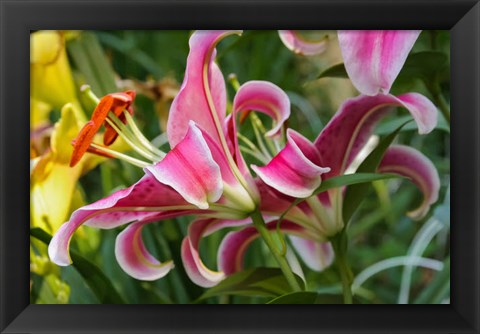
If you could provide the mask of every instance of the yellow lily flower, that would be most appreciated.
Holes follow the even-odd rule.
[[[76,166],[72,168],[69,164],[72,152],[72,141],[78,134],[80,130],[87,120],[76,94],[77,89],[73,80],[72,70],[68,61],[65,45],[65,41],[70,37],[74,37],[79,33],[74,31],[68,32],[50,30],[33,32],[30,36],[31,49],[30,54],[30,77],[31,99],[30,107],[31,151],[31,224],[52,233],[67,219],[70,212],[83,204],[82,192],[77,183],[79,177],[92,169],[106,158],[89,154]],[[50,127],[49,114],[53,109],[61,109],[61,117],[54,127]],[[121,152],[129,148],[120,137],[112,147]]]
[[[70,141],[74,139],[80,128],[75,115],[73,104],[67,104],[62,110],[60,119],[55,126],[50,141],[50,151],[41,156],[33,168],[31,175],[31,203],[32,223],[34,226],[41,227],[47,231],[54,232],[66,219],[69,213],[71,204],[77,181],[82,172],[83,164],[80,164],[74,168],[69,168],[69,161],[72,150]]]
[[[107,158],[88,153],[74,168],[69,166],[73,148],[71,142],[78,134],[83,124],[75,117],[79,113],[75,105],[70,103],[65,105],[62,109],[60,119],[55,125],[50,138],[50,150],[36,159],[31,172],[31,220],[33,226],[40,227],[47,231],[52,233],[56,231],[60,225],[64,223],[71,211],[83,205],[83,200],[80,189],[77,184],[78,179],[84,174]],[[111,147],[121,151],[127,146],[123,140],[119,140]],[[100,141],[101,134],[96,138]]]
[[[31,94],[30,113],[30,127],[33,132],[31,140],[31,167],[31,208],[32,216],[31,223],[35,226],[41,227],[50,232],[54,232],[59,225],[65,220],[69,212],[77,181],[82,171],[82,166],[71,170],[68,166],[69,154],[71,154],[71,141],[86,118],[77,99],[75,86],[65,47],[65,33],[58,31],[38,31],[31,34],[30,39],[30,90]],[[49,128],[49,114],[53,108],[62,109],[61,119],[55,126],[53,134]],[[36,135],[40,128],[40,135],[41,143],[34,143]],[[44,144],[45,140],[50,140],[50,148]]]

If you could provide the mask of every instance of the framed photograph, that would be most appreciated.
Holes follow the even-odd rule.
[[[281,1],[145,1],[0,1],[1,32],[0,93],[1,156],[0,160],[1,264],[0,332],[4,333],[223,332],[394,332],[479,333],[479,244],[480,10],[478,1],[371,2]]]

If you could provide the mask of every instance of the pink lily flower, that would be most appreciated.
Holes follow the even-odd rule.
[[[419,30],[383,30],[367,31],[339,30],[338,35],[339,43],[344,61],[345,67],[349,77],[354,85],[362,94],[369,95],[375,95],[379,93],[387,94],[403,66],[409,53],[418,37],[421,31]]]
[[[425,97],[416,93],[410,93],[397,97],[391,95],[361,96],[347,100],[319,135],[313,144],[292,130],[288,131],[286,147],[264,167],[252,166],[258,177],[256,181],[260,194],[260,210],[266,217],[270,217],[267,228],[274,232],[277,228],[278,218],[288,210],[280,224],[280,230],[288,235],[292,245],[308,267],[319,272],[332,263],[334,256],[332,245],[327,241],[345,227],[342,216],[343,189],[332,189],[317,195],[310,196],[320,183],[313,176],[315,170],[329,165],[329,171],[322,169],[322,180],[343,174],[366,143],[380,119],[395,107],[402,107],[410,112],[417,124],[420,134],[426,134],[435,127],[437,120],[437,112],[435,106]],[[182,252],[189,252],[188,260],[184,262],[187,272],[194,282],[203,286],[212,286],[225,276],[243,270],[243,258],[249,244],[260,235],[257,230],[244,221],[240,224],[232,221],[211,219],[207,221],[201,220],[192,223],[182,246]],[[440,185],[438,173],[430,160],[417,150],[406,146],[392,145],[385,154],[377,172],[399,174],[411,180],[422,192],[424,200],[418,208],[409,212],[409,216],[418,220],[427,214],[431,205],[437,201]],[[218,258],[219,271],[208,269],[199,258],[198,247],[201,238],[208,235],[221,228],[244,225],[243,229],[228,233],[219,247]],[[290,204],[297,198],[307,199],[289,210]],[[282,165],[282,174],[278,173],[279,161],[285,161]]]
[[[226,116],[226,90],[223,74],[214,62],[216,45],[222,38],[240,31],[218,31],[200,32],[192,34],[184,82],[171,107],[167,130],[171,151],[144,168],[145,174],[138,182],[126,189],[120,190],[101,200],[76,210],[69,219],[55,234],[49,246],[49,255],[52,261],[59,265],[67,265],[71,263],[68,250],[70,241],[75,231],[83,224],[99,228],[108,229],[131,224],[118,235],[115,249],[116,257],[121,267],[129,274],[137,279],[151,280],[163,277],[174,265],[170,262],[159,262],[149,253],[142,241],[141,232],[143,226],[152,222],[183,215],[195,215],[201,218],[211,217],[241,221],[248,217],[258,206],[260,200],[257,187],[240,153],[236,136],[236,115],[254,109],[273,117],[274,126],[268,135],[276,137],[290,112],[290,101],[282,90],[269,82],[255,81],[248,82],[241,86],[235,97],[232,115]],[[79,153],[104,151],[107,156],[112,153],[104,147],[90,143],[80,143],[75,144],[85,148]],[[122,121],[129,122],[131,118],[126,113]],[[121,124],[113,130],[121,132]],[[78,138],[93,139],[93,135]],[[102,109],[102,115],[107,115],[108,111]],[[323,170],[317,170],[319,178]],[[100,118],[96,123],[102,123]]]
[[[76,229],[83,224],[107,229],[129,224],[117,237],[115,252],[118,261],[123,270],[133,277],[143,280],[160,279],[174,267],[172,261],[160,262],[147,251],[141,236],[142,227],[152,222],[184,215],[194,215],[199,218],[189,226],[187,238],[183,239],[181,253],[184,266],[191,280],[202,287],[214,286],[226,276],[241,269],[243,255],[250,242],[259,235],[251,225],[251,215],[259,209],[268,222],[265,228],[275,230],[280,217],[296,197],[307,198],[304,202],[288,211],[280,225],[280,229],[289,235],[294,247],[310,269],[321,270],[330,264],[333,258],[333,250],[327,239],[343,229],[343,222],[338,214],[342,199],[340,190],[332,190],[317,196],[311,196],[323,178],[342,174],[366,142],[376,122],[393,107],[400,106],[409,110],[418,124],[420,134],[430,132],[436,124],[436,110],[428,99],[413,93],[395,97],[390,95],[364,96],[347,101],[313,144],[293,130],[287,130],[287,144],[265,167],[251,166],[259,177],[254,180],[241,155],[236,135],[236,115],[255,109],[272,117],[274,125],[267,135],[275,138],[290,113],[290,104],[287,96],[281,89],[270,83],[259,81],[248,82],[241,86],[234,99],[232,114],[227,116],[225,83],[220,69],[214,62],[216,45],[221,39],[238,31],[194,32],[190,40],[190,48],[184,82],[171,107],[167,132],[172,149],[161,160],[144,167],[145,174],[138,182],[103,199],[75,211],[69,220],[55,234],[49,246],[49,254],[52,261],[60,265],[71,264],[68,251],[70,240]],[[411,177],[420,187],[427,199],[419,212],[424,215],[435,199],[437,174],[427,160],[403,150],[386,157],[381,167],[386,172],[394,172]],[[242,230],[229,233],[220,246],[219,257],[219,271],[211,270],[204,265],[199,255],[199,245],[202,238],[222,228],[243,226]]]

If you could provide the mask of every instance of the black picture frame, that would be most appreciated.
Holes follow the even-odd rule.
[[[357,0],[321,1],[290,0],[254,1],[148,1],[0,0],[0,77],[0,214],[1,260],[0,303],[0,329],[2,333],[75,333],[240,332],[290,333],[312,332],[479,333],[480,278],[479,273],[480,236],[479,232],[480,104],[480,4],[474,0],[390,1]],[[207,28],[288,29],[447,29],[451,31],[451,108],[452,112],[451,151],[451,258],[451,305],[394,305],[388,306],[368,305],[284,305],[280,306],[238,305],[29,305],[29,169],[28,165],[29,141],[29,32],[38,29],[203,29]]]

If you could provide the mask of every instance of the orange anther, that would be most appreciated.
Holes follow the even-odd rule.
[[[95,135],[103,124],[105,125],[106,129],[104,136],[104,143],[107,147],[114,142],[118,135],[116,131],[105,121],[110,111],[111,111],[124,123],[126,123],[125,117],[122,110],[127,109],[131,115],[133,112],[131,105],[136,94],[134,91],[128,91],[126,92],[122,92],[109,94],[103,97],[98,104],[92,114],[91,120],[83,127],[73,142],[73,151],[70,163],[71,167],[75,166],[81,158],[89,149]]]
[[[133,109],[131,105],[136,95],[135,91],[130,90],[124,93],[115,93],[111,94],[115,100],[111,110],[124,124],[126,124],[126,120],[124,115],[122,111],[126,109],[133,116]],[[104,145],[108,146],[112,144],[116,139],[118,137],[118,133],[112,128],[110,124],[105,123],[105,131],[103,141],[104,141]]]
[[[251,111],[252,110],[249,110],[240,114],[240,118],[239,120],[241,124],[243,124],[245,120],[246,120],[249,115]]]
[[[73,150],[70,162],[70,167],[74,167],[78,162],[87,150],[91,143],[96,132],[95,128],[97,128],[95,123],[93,121],[89,121],[81,130],[77,136],[72,142],[73,146]]]

